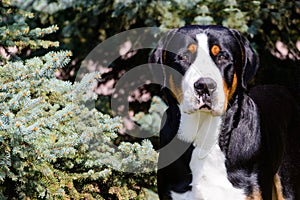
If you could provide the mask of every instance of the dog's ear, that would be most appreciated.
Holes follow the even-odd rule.
[[[163,52],[164,46],[165,41],[164,43],[163,39],[160,39],[158,42],[157,46],[156,47],[151,53],[149,57],[148,62],[150,64],[154,63],[159,64],[163,64],[163,59],[162,61],[163,54],[162,56]]]
[[[151,54],[149,58],[148,63],[165,64],[164,58],[165,54],[164,56],[165,51],[168,51],[167,47],[171,39],[174,37],[175,33],[178,29],[173,29],[169,31],[159,40],[159,41],[156,47],[152,53]]]
[[[167,48],[167,46],[169,42],[172,37],[174,30],[170,30],[172,31],[168,31],[164,36],[161,36],[155,48],[150,54],[148,61],[149,66],[151,75],[155,79],[156,83],[160,83],[162,87],[162,88],[166,87],[166,81],[167,77],[166,73],[166,69],[164,65],[165,63],[166,65],[165,60]]]
[[[238,41],[239,41],[242,53],[243,63],[243,67],[241,70],[241,83],[243,88],[247,90],[248,85],[249,81],[253,78],[256,73],[259,66],[259,59],[257,55],[252,48],[249,41],[243,36],[241,34],[239,31],[232,29],[230,29],[233,34]]]
[[[177,33],[178,29],[173,29],[169,31],[159,40],[157,45],[150,55],[148,61],[151,73],[154,78],[155,76],[156,83],[160,83],[162,87],[162,92],[165,96],[166,104],[170,105],[175,103],[176,104],[182,95],[178,88],[180,88],[182,75],[174,69],[170,68],[172,67],[167,65],[169,64],[166,59],[167,57],[167,53],[174,52],[174,49],[170,49],[169,45],[170,41],[179,35],[183,34]]]

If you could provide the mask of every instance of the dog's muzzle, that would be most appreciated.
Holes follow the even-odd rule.
[[[194,87],[195,95],[196,95],[199,107],[199,110],[211,110],[212,108],[212,97],[213,93],[216,89],[217,88],[217,84],[213,79],[209,78],[200,78],[194,83]]]

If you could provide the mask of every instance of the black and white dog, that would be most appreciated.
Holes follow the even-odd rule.
[[[168,106],[166,113],[166,118],[160,133],[160,144],[165,146],[173,142],[173,147],[160,152],[159,159],[158,182],[159,199],[193,200],[229,200],[262,199],[266,200],[277,199],[299,199],[299,179],[299,161],[293,161],[292,155],[300,152],[291,150],[296,143],[295,138],[299,137],[292,128],[296,107],[286,90],[281,87],[269,86],[262,86],[249,90],[249,83],[257,71],[259,60],[249,43],[238,31],[219,26],[204,26],[192,25],[170,31],[160,42],[148,61],[152,63],[168,66],[182,74],[179,79],[165,73],[166,81],[170,83],[168,89],[164,87]],[[164,161],[173,159],[173,162],[162,168]],[[180,149],[185,149],[181,154]]]

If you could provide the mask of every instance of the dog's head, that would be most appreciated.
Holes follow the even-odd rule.
[[[149,59],[151,63],[156,63],[173,68],[179,72],[182,76],[176,88],[169,88],[174,92],[182,111],[186,113],[191,113],[199,111],[211,112],[214,115],[221,115],[226,111],[228,103],[234,96],[238,90],[246,90],[248,83],[253,77],[257,70],[258,66],[258,57],[250,46],[249,41],[244,38],[238,31],[219,26],[202,26],[192,25],[169,31],[167,35],[161,40]],[[172,82],[169,86],[176,86],[176,81],[171,77],[166,76],[165,78]],[[178,93],[178,88],[182,91]]]

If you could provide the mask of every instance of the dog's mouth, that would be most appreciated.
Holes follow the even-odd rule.
[[[210,111],[212,110],[212,103],[210,95],[205,93],[205,94],[200,95],[197,97],[197,101],[199,106],[198,107],[199,110]]]

